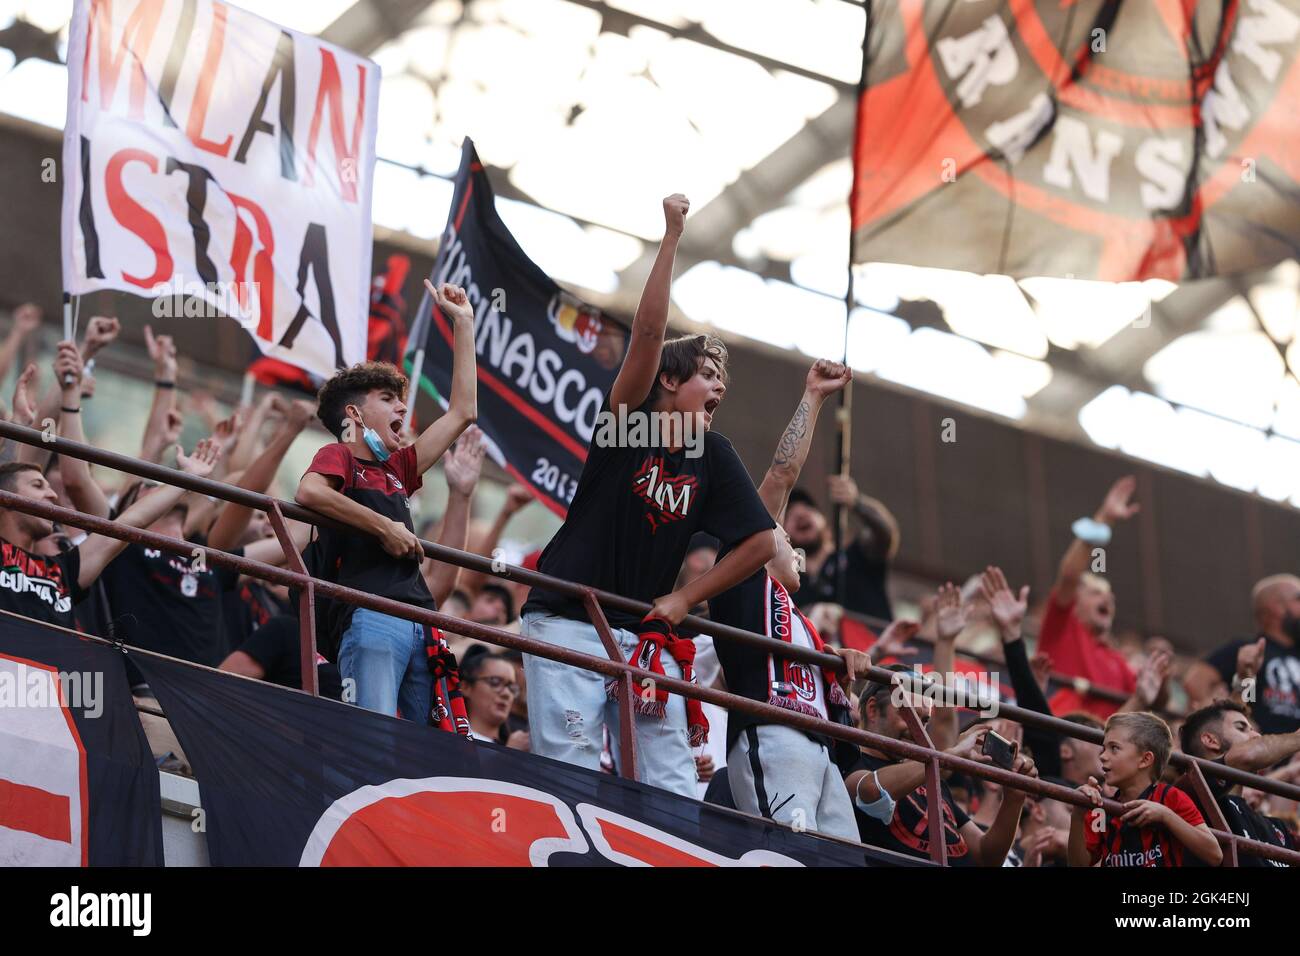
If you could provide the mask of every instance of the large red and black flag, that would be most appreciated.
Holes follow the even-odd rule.
[[[109,645],[0,611],[0,866],[159,866],[163,864],[159,775],[132,701],[121,653]]]
[[[431,278],[435,284],[449,282],[464,287],[475,310],[475,335],[478,363],[478,426],[484,431],[489,454],[554,512],[563,517],[573,496],[602,403],[626,352],[628,332],[623,325],[561,288],[525,254],[498,215],[492,188],[471,140],[465,138],[453,199]],[[442,403],[450,391],[453,335],[451,325],[432,302],[426,301],[426,311],[415,318],[408,350],[426,350],[420,385]]]
[[[1184,279],[1257,269],[1297,255],[1300,239],[1300,2],[1292,0],[869,0],[851,203],[854,263],[885,261],[1017,276],[1050,275],[1109,280]]]
[[[691,866],[910,865],[921,862],[790,829],[641,784],[488,743],[477,742],[342,703],[153,655],[139,654],[137,662],[163,706],[196,775],[204,811],[209,858],[214,865],[363,866]]]

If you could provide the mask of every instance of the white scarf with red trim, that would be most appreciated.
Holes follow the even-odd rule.
[[[828,713],[824,715],[810,702],[816,697],[809,685],[813,677],[810,665],[769,654],[767,662],[769,704],[816,717],[824,717],[834,722],[841,722],[851,706],[833,671],[822,667],[821,674]],[[795,605],[786,589],[771,575],[765,597],[764,622],[766,636],[793,645],[793,635],[796,619],[804,626],[815,650],[823,653],[825,645],[813,624]],[[801,694],[799,688],[808,688],[808,692]]]

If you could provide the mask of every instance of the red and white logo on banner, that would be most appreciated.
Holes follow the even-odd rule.
[[[87,862],[87,835],[88,791],[85,752],[72,715],[62,701],[57,671],[51,666],[0,654],[0,866],[84,866]]]
[[[575,812],[563,800],[541,790],[490,779],[455,777],[437,777],[418,780],[398,779],[376,786],[363,787],[335,801],[320,818],[306,844],[300,866],[548,866],[550,855],[560,852],[582,854],[593,848],[608,860],[626,866],[803,866],[798,860],[767,850],[751,850],[736,858],[726,857],[636,820],[590,804],[578,804]]]

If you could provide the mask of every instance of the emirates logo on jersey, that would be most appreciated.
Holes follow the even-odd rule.
[[[650,456],[633,477],[633,491],[650,506],[644,514],[653,532],[663,525],[686,517],[699,491],[697,478],[693,475],[670,476],[665,474],[663,458],[659,456]]]

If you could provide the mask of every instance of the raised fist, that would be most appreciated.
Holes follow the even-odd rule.
[[[676,236],[681,236],[683,232],[685,219],[690,207],[690,202],[683,194],[675,193],[664,199],[663,204],[667,235]]]

